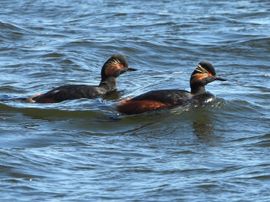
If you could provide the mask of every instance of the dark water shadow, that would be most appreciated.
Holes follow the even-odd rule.
[[[194,133],[200,140],[209,142],[215,140],[214,132],[215,130],[215,125],[214,125],[212,113],[206,110],[197,110],[199,111],[195,114],[197,115],[193,117],[192,122],[193,131]]]

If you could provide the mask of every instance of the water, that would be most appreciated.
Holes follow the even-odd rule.
[[[98,84],[100,77],[99,72],[104,61],[114,53],[121,53],[127,56],[130,65],[140,70],[125,74],[118,79],[119,99],[131,97],[150,90],[172,88],[189,89],[189,77],[195,66],[201,60],[212,60],[218,74],[228,79],[228,82],[217,82],[211,84],[206,88],[218,97],[217,101],[206,106],[187,110],[178,109],[134,116],[125,116],[117,114],[115,108],[118,98],[70,101],[54,104],[35,104],[4,101],[0,103],[0,180],[1,201],[156,201],[270,201],[270,164],[269,159],[270,149],[270,86],[269,82],[270,22],[270,2],[265,0],[221,1],[179,1],[165,0],[161,1],[123,0],[64,1],[2,0],[0,4],[0,95],[1,99],[21,97],[47,91],[53,87],[65,84]]]

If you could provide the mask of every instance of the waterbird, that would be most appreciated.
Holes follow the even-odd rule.
[[[109,93],[116,91],[116,78],[120,75],[128,71],[136,71],[136,69],[128,66],[128,62],[124,56],[119,54],[115,54],[110,57],[104,64],[101,70],[101,80],[98,86],[88,85],[64,85],[53,89],[45,93],[26,98],[26,101],[36,103],[54,103],[61,102],[67,100],[71,100],[85,98],[91,99],[104,96]]]
[[[129,115],[134,114],[138,114],[146,112],[164,109],[170,109],[179,106],[184,106],[191,103],[200,103],[215,97],[214,95],[209,92],[205,91],[205,86],[210,83],[217,80],[222,81],[226,81],[226,79],[216,76],[215,68],[210,62],[206,61],[202,61],[198,63],[195,69],[192,73],[190,79],[190,85],[191,91],[182,90],[176,89],[156,90],[150,91],[135,97],[131,99],[127,99],[122,101],[117,105],[117,109],[120,113]]]

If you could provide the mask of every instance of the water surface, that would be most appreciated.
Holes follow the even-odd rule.
[[[0,4],[0,96],[2,100],[41,93],[63,84],[98,84],[100,77],[100,69],[106,59],[116,52],[126,55],[131,66],[140,70],[120,76],[118,80],[119,99],[135,96],[149,90],[170,88],[189,89],[189,77],[197,63],[202,60],[209,60],[215,65],[217,73],[228,79],[228,82],[218,82],[210,84],[207,89],[216,95],[218,99],[206,106],[186,110],[178,109],[134,116],[119,115],[115,109],[118,98],[68,101],[55,104],[36,104],[5,101],[0,102],[0,180],[1,200],[10,201],[130,201],[270,201],[270,164],[269,160],[270,134],[270,86],[269,82],[270,22],[270,1],[245,0],[232,2],[224,1],[179,1],[165,0],[161,1],[123,0],[64,1],[2,0]]]

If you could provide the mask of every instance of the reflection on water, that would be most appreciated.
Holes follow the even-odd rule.
[[[215,138],[214,135],[214,128],[212,114],[206,111],[200,111],[199,113],[198,111],[198,116],[195,116],[192,124],[194,132],[199,139],[204,140],[207,142],[211,142],[211,140]]]

